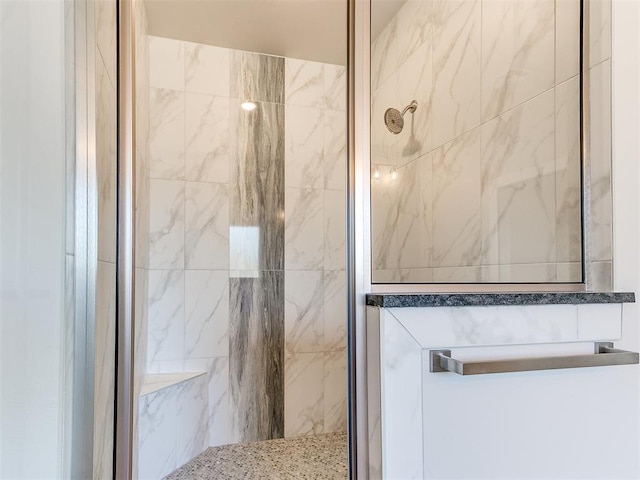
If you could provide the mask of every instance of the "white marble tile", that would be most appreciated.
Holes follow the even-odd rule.
[[[589,3],[589,66],[592,67],[606,60],[611,58],[611,44],[612,40],[611,13],[612,4],[611,0],[590,0]]]
[[[167,475],[177,468],[177,389],[170,388],[142,397],[139,401],[139,436],[137,445],[138,449],[138,479],[156,480]]]
[[[347,363],[347,349],[324,354],[324,433],[339,432],[347,431],[347,392],[348,386]]]
[[[587,266],[587,283],[591,291],[608,292],[612,291],[613,287],[613,279],[612,262],[590,262]]]
[[[184,297],[185,291],[184,274],[183,270],[150,270],[149,275],[149,316],[147,356],[147,363],[160,361],[175,360],[183,361],[184,355]]]
[[[285,356],[285,416],[285,437],[318,434],[324,432],[323,385],[322,381],[324,365],[324,353],[299,353]]]
[[[580,341],[612,341],[622,339],[622,304],[594,304],[592,305],[578,305],[578,337]]]
[[[398,66],[403,63],[424,45],[430,43],[433,25],[432,17],[433,13],[432,1],[416,0],[407,0],[398,12],[396,17],[397,25],[397,46]]]
[[[174,268],[179,269],[184,268],[184,257],[185,223],[184,219],[185,209],[185,202],[184,181],[151,180],[150,193],[150,202],[151,206],[150,221],[149,265],[151,269]]]
[[[227,271],[187,270],[185,274],[185,359],[219,357],[228,356],[229,344],[228,334],[229,322],[229,280]]]
[[[111,84],[104,65],[99,58],[96,65],[96,168],[98,195],[98,260],[114,263],[116,261],[117,203],[117,119],[116,115],[117,99],[115,90]]]
[[[416,265],[420,265],[424,267],[432,267],[433,229],[434,224],[433,217],[433,158],[432,154],[428,154],[421,157],[417,160],[417,174],[418,188],[417,211],[417,234],[419,238],[419,254]]]
[[[95,9],[96,37],[98,49],[97,54],[103,59],[111,85],[115,88],[117,81],[116,65],[117,45],[117,2],[114,0],[99,0],[95,2]]]
[[[418,47],[416,51],[401,64],[398,69],[398,94],[400,98],[400,104],[395,107],[402,109],[414,100],[418,103],[415,113],[407,112],[404,117],[404,129],[397,137],[398,141],[398,153],[399,159],[397,164],[405,163],[431,151],[432,147],[432,121],[431,117],[432,105],[432,58],[431,54],[432,46],[427,42]],[[417,3],[417,0],[409,0],[409,3]]]
[[[432,159],[433,177],[433,238],[432,265],[440,267],[449,266],[465,266],[478,265],[480,261],[480,160],[480,129],[476,129],[434,151]]]
[[[554,92],[551,90],[531,101],[498,117],[482,126],[482,255],[484,264],[555,262],[555,185]]]
[[[501,345],[572,342],[577,340],[578,330],[577,306],[573,305],[545,305],[539,306],[453,307],[434,308],[428,310],[417,308],[389,309],[394,316],[401,323],[423,348],[432,347],[459,347],[489,345]]]
[[[346,109],[346,90],[347,84],[346,67],[340,65],[324,64],[324,85],[325,107],[328,109],[338,110],[344,112]]]
[[[149,36],[150,86],[157,88],[184,91],[185,87],[185,73],[184,42],[161,37]]]
[[[384,116],[387,109],[391,108],[402,109],[399,98],[400,93],[397,87],[397,75],[392,75],[389,79],[385,81],[373,95],[371,113],[371,156],[372,164],[395,165],[402,162],[402,157],[398,154],[399,148],[399,137],[388,130],[384,120]]]
[[[371,89],[374,93],[395,71],[397,66],[398,56],[397,21],[397,17],[394,16],[372,44],[371,55]]]
[[[556,0],[555,5],[555,27],[556,31],[555,52],[555,57],[556,73],[555,84],[557,85],[579,74],[580,72],[580,61],[581,53],[580,49],[581,33],[581,0]]]
[[[382,477],[381,410],[381,392],[380,331],[380,309],[375,307],[366,307],[367,326],[366,333],[366,347],[367,351],[366,360],[367,398],[368,442],[368,460],[369,478],[377,479]]]
[[[345,111],[325,110],[323,120],[323,151],[324,189],[340,190],[346,190],[347,164],[346,137],[347,123]]]
[[[116,319],[116,264],[98,261],[97,268],[95,335],[95,366],[93,450],[94,460],[94,475],[101,476],[112,476],[113,436],[115,390],[115,355],[116,333],[115,329]]]
[[[433,268],[412,268],[410,269],[399,269],[397,272],[398,283],[429,283],[433,282]]]
[[[500,281],[506,283],[548,283],[557,282],[557,267],[556,263],[534,263],[530,264],[502,264],[498,267],[500,271]]]
[[[185,163],[185,93],[173,90],[152,88],[150,92],[150,138],[149,142],[150,162],[150,178],[178,180],[184,179]]]
[[[208,405],[208,386],[206,376],[200,376],[182,383],[176,386],[177,393],[176,406],[177,434],[177,442],[176,446],[177,454],[176,467],[181,466],[201,453],[209,446],[209,431],[208,420],[209,416]]]
[[[323,268],[323,248],[324,244],[323,223],[323,190],[287,188],[285,196],[285,270],[318,270]]]
[[[391,178],[390,171],[391,167],[372,165],[373,171],[379,173],[379,178],[375,178],[374,172],[371,182],[371,188],[372,256],[373,270],[388,270],[397,268],[397,237],[395,233],[398,221],[397,208],[398,196],[397,181]]]
[[[612,127],[611,120],[611,62],[608,60],[590,69],[590,108],[591,132],[590,145],[591,149],[589,179],[591,190],[591,216],[587,231],[590,238],[590,249],[589,256],[592,261],[610,261],[612,257],[612,214],[613,210],[611,188],[612,177],[611,138]]]
[[[334,351],[343,349],[347,347],[347,304],[346,273],[344,270],[338,271],[329,271],[325,270],[323,291],[324,295],[323,306],[323,311],[324,351]]]
[[[227,184],[212,183],[186,182],[185,207],[185,264],[187,269],[225,269],[229,267],[229,189]]]
[[[509,1],[497,0],[482,0],[482,103],[483,119],[488,120],[532,98],[553,86],[555,74],[555,0],[513,0]]]
[[[580,77],[575,77],[555,88],[555,121],[556,183],[556,258],[558,262],[580,262],[582,257],[581,165],[580,126]]]
[[[437,147],[445,143],[480,124],[481,114],[481,60],[480,56],[481,28],[481,0],[433,0],[433,73],[434,77],[433,90],[432,117],[438,120],[433,123],[433,146]]]
[[[492,215],[496,215],[498,219],[498,224],[490,228],[495,228],[495,235],[488,235],[489,242],[482,245],[491,261],[496,258],[494,249],[497,249],[497,257],[499,265],[555,262],[556,257],[555,214],[555,174],[547,174],[518,181],[498,187],[496,194],[496,204],[489,207],[497,209],[497,213],[492,211]],[[497,240],[497,245],[488,243]]]
[[[152,361],[147,362],[146,374],[157,375],[161,375],[176,374],[182,376],[184,373],[184,362],[182,358],[178,359],[172,360]]]
[[[434,283],[481,283],[483,280],[483,267],[469,266],[467,267],[437,267],[432,269],[432,277]]]
[[[325,106],[325,89],[324,66],[322,63],[286,58],[285,61],[285,103],[288,105],[315,107],[321,108]]]
[[[561,283],[577,283],[582,282],[583,275],[582,270],[582,261],[578,262],[573,262],[567,263],[559,262],[556,264],[557,268],[557,273],[556,280]]]
[[[324,270],[341,270],[346,268],[346,196],[344,191],[324,190]]]
[[[229,59],[230,55],[228,49],[219,47],[188,42],[184,42],[185,69],[185,91],[188,92],[214,95],[224,97],[229,97],[230,93],[229,80]]]
[[[152,374],[145,374],[142,379],[142,384],[140,394],[140,396],[145,396],[170,387],[195,379],[197,377],[206,375],[207,371],[203,371],[199,372],[188,372]]]
[[[225,183],[229,183],[230,153],[230,127],[229,98],[187,93],[185,100],[185,176],[187,180]]]
[[[381,329],[380,336],[385,339],[381,346],[381,403],[384,414],[381,419],[382,439],[383,478],[416,479],[423,477],[422,433],[422,398],[421,363],[422,359],[421,348],[400,323],[387,311],[382,311],[381,316]]]
[[[322,109],[287,105],[285,111],[285,183],[286,187],[310,188],[322,188],[324,177],[323,159],[324,151],[324,115]]]
[[[228,395],[229,387],[229,365],[228,358],[224,357],[207,359],[191,360],[185,361],[185,369],[190,370],[207,370],[208,398],[208,404],[209,446],[225,445],[229,443],[229,429],[228,425],[229,421],[229,399]]]
[[[287,354],[317,352],[323,351],[324,344],[323,339],[323,292],[324,280],[322,271],[286,271],[285,276],[285,314],[284,318],[285,330],[285,350]]]
[[[398,184],[397,225],[395,230],[397,251],[397,265],[401,268],[406,268],[427,266],[422,261],[425,257],[422,250],[430,246],[422,244],[420,218],[421,214],[419,201],[420,195],[420,180],[418,176],[418,161],[413,161],[397,169],[395,182]]]

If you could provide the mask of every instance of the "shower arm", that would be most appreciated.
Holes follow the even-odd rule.
[[[401,116],[404,116],[407,111],[409,111],[412,113],[414,113],[418,105],[417,104],[416,100],[412,100],[412,102],[404,108],[401,114]]]

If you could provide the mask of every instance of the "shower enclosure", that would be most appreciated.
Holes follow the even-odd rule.
[[[161,478],[212,446],[347,431],[347,397],[345,213],[346,191],[346,68],[313,54],[288,55],[289,47],[253,51],[172,33],[163,2],[135,2],[136,95],[136,352],[137,405],[134,468],[140,478]],[[340,53],[328,55],[340,62]]]

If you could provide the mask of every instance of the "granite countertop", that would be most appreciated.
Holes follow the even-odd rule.
[[[471,306],[504,306],[527,305],[576,304],[635,303],[635,296],[634,292],[553,292],[531,293],[497,293],[487,292],[485,293],[448,293],[366,294],[367,305],[387,308],[404,307],[448,307]]]

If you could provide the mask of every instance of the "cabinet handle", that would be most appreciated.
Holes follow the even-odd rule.
[[[430,350],[430,372],[450,372],[462,375],[470,375],[544,370],[572,368],[639,364],[639,353],[615,349],[613,342],[595,342],[595,355],[585,355],[563,356],[518,359],[472,362],[465,362],[451,358],[451,350]]]

